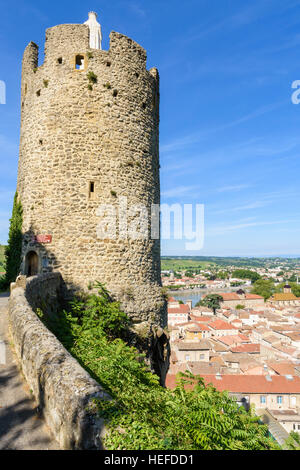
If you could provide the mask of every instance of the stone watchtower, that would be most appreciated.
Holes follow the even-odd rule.
[[[167,325],[165,301],[161,292],[160,269],[160,239],[120,236],[118,223],[116,239],[98,238],[97,231],[101,220],[100,205],[114,206],[118,215],[120,200],[127,198],[128,208],[142,204],[150,211],[151,204],[160,204],[159,163],[159,77],[157,69],[146,70],[146,51],[126,36],[115,32],[110,33],[110,47],[108,51],[101,50],[102,33],[94,13],[90,13],[87,24],[68,24],[55,26],[46,31],[45,59],[42,65],[38,67],[38,46],[32,42],[26,48],[23,60],[21,100],[21,136],[17,191],[23,206],[23,259],[21,269],[27,276],[54,271],[60,271],[67,291],[86,290],[90,282],[99,281],[105,285],[133,320],[137,331],[149,338],[151,332]],[[166,349],[155,352],[161,359],[167,358]],[[154,334],[154,342],[160,341]]]

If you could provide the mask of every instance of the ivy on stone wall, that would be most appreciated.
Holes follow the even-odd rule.
[[[8,287],[11,282],[14,282],[19,273],[21,261],[22,243],[22,234],[23,212],[22,205],[18,198],[18,192],[15,193],[12,215],[10,222],[8,245],[5,250],[6,265],[6,269],[5,282]]]

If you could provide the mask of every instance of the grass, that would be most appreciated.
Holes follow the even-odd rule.
[[[161,268],[163,271],[168,270],[172,270],[177,271],[191,269],[206,269],[210,268],[215,265],[214,264],[214,263],[195,260],[181,258],[183,259],[166,258],[162,258],[161,263]]]

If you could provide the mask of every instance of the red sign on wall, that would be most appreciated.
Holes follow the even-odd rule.
[[[44,244],[48,244],[52,242],[52,235],[38,235],[34,237],[36,242],[39,243]]]

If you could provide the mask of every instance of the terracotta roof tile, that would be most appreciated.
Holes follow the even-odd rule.
[[[300,394],[300,377],[293,376],[292,380],[288,380],[285,376],[277,376],[275,375],[271,376],[269,381],[264,375],[229,375],[220,375],[218,379],[216,375],[202,375],[203,378],[206,385],[211,384],[219,391],[228,391],[234,393],[263,394]],[[176,385],[176,375],[168,375],[167,377],[166,384],[168,388],[174,388]]]
[[[230,348],[231,352],[236,353],[244,353],[242,352],[251,353],[260,353],[260,344],[241,344],[241,345],[234,347]]]
[[[205,340],[200,340],[202,341],[194,342],[186,342],[182,341],[178,343],[177,342],[177,346],[178,350],[182,351],[193,350],[210,350],[211,348],[211,346],[209,342]]]
[[[184,304],[185,305],[181,305],[178,307],[168,307],[168,314],[189,314],[190,310],[189,306]]]
[[[222,320],[216,320],[210,323],[207,325],[215,330],[238,330],[236,327]]]

